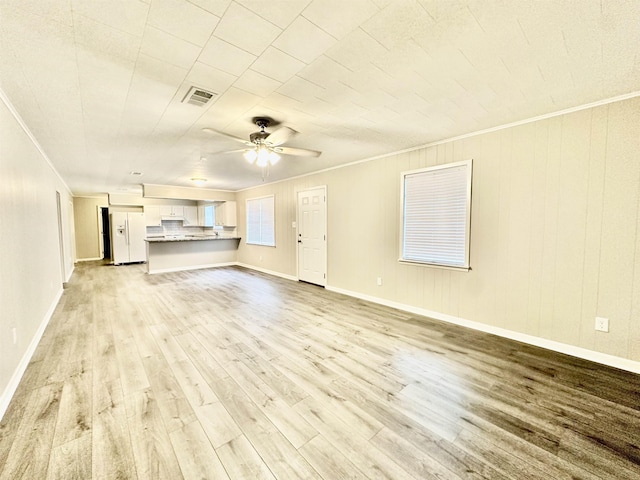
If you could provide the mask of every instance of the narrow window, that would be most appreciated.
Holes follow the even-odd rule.
[[[251,244],[271,246],[275,246],[274,209],[274,195],[264,197],[251,199],[247,199],[246,203],[247,219],[247,244]]]
[[[402,172],[401,199],[402,204],[401,227],[401,244],[400,261],[469,270],[469,252],[471,197],[472,159],[461,162],[406,172]]]

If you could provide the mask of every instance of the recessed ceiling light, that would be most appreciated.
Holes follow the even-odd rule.
[[[195,184],[199,186],[204,185],[204,183],[208,180],[204,178],[199,178],[195,177],[197,178],[191,178],[191,181]]]
[[[132,171],[128,173],[133,176],[140,176],[144,174],[142,172]]]

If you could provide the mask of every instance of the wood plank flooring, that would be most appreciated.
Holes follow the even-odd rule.
[[[284,280],[236,267],[148,276],[141,265],[112,267],[96,262],[78,265],[0,426],[0,480],[37,479],[317,479],[332,480],[355,479],[627,479],[640,479],[640,376],[336,294],[311,285]]]

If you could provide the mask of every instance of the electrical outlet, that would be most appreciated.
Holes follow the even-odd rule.
[[[596,331],[609,332],[609,318],[597,317],[595,319],[595,329]]]
[[[377,277],[377,285],[380,286],[382,285],[382,277]]]

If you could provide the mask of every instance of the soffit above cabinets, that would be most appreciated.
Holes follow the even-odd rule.
[[[251,118],[266,115],[299,132],[286,146],[323,151],[319,158],[285,157],[268,172],[267,182],[324,169],[633,92],[640,91],[637,47],[640,43],[640,0],[513,2],[454,0],[444,2],[431,0],[273,0],[268,2],[251,0],[162,0],[110,2],[8,0],[0,3],[1,88],[74,194],[104,192],[139,186],[128,172],[143,171],[147,183],[189,187],[191,177],[208,178],[207,188],[234,190],[263,184],[263,172],[247,164],[240,154],[218,154],[242,146],[225,137],[203,133],[205,126],[243,139],[256,129]],[[203,107],[181,103],[192,86],[218,94]]]

